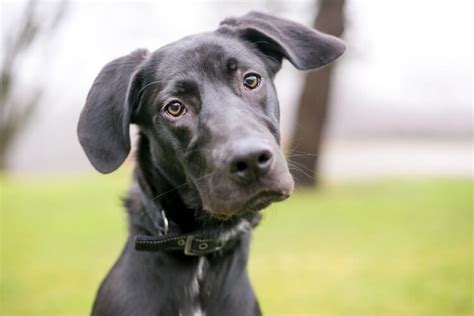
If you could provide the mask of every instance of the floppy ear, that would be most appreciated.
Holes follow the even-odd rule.
[[[263,54],[277,59],[281,65],[282,56],[286,58],[297,68],[301,70],[306,70],[318,68],[329,63],[339,57],[345,50],[345,44],[339,39],[333,36],[319,32],[315,30],[300,24],[263,13],[253,11],[241,17],[224,19],[220,25],[237,31],[241,37],[247,41],[254,43]]]
[[[105,65],[95,80],[89,92],[85,105],[80,116],[77,130],[80,143],[92,165],[99,171],[103,173],[110,173],[119,167],[130,153],[130,141],[129,128],[137,89],[140,81],[136,74],[140,64],[144,61],[149,54],[147,50],[141,49],[119,58]]]

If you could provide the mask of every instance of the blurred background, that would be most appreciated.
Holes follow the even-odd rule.
[[[126,215],[119,202],[129,186],[133,158],[112,175],[97,175],[89,164],[76,138],[76,123],[93,80],[104,64],[137,48],[154,49],[193,33],[214,30],[223,18],[257,10],[288,18],[344,38],[348,51],[335,64],[317,71],[302,74],[285,61],[276,81],[281,103],[283,144],[299,188],[291,199],[264,211],[264,220],[255,232],[250,265],[251,276],[265,315],[472,315],[472,189],[473,169],[472,57],[472,1],[409,0],[187,1],[1,1],[0,181],[1,261],[0,315],[88,315],[98,285],[120,253],[126,234]]]

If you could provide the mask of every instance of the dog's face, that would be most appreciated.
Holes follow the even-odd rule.
[[[154,71],[145,71],[143,84],[149,86],[142,93],[139,107],[136,114],[136,120],[149,138],[157,156],[164,150],[173,154],[168,157],[174,162],[198,191],[204,209],[216,215],[230,215],[236,213],[261,209],[273,201],[287,198],[293,189],[293,182],[279,145],[279,112],[277,98],[270,71],[264,60],[238,38],[227,37],[217,32],[189,37],[165,47],[152,54],[143,67]]]
[[[279,146],[279,107],[273,80],[284,56],[300,69],[316,68],[333,60],[343,52],[345,46],[338,40],[295,23],[258,13],[251,13],[241,18],[225,20],[217,31],[188,37],[150,53],[140,50],[112,62],[105,66],[92,87],[79,124],[79,139],[92,163],[100,172],[111,172],[121,164],[130,150],[129,123],[137,124],[149,141],[154,162],[172,181],[185,182],[196,191],[203,209],[218,217],[226,217],[246,211],[260,210],[272,202],[286,199],[293,190],[293,181]]]

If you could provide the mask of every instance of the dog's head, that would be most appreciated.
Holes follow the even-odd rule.
[[[334,60],[344,52],[344,44],[339,40],[296,23],[260,13],[252,12],[242,17],[224,20],[216,31],[187,37],[150,53],[146,50],[139,50],[111,62],[102,69],[90,91],[78,125],[79,140],[93,166],[102,173],[112,172],[123,163],[130,151],[129,124],[137,124],[150,145],[150,155],[155,166],[175,186],[184,181],[198,196],[203,209],[218,217],[225,217],[242,212],[262,209],[272,202],[287,198],[293,190],[293,181],[280,148],[279,109],[276,91],[272,80],[281,66],[282,58],[286,58],[298,69],[305,70],[318,68]]]

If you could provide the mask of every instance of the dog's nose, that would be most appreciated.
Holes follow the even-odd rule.
[[[273,160],[273,154],[271,148],[263,144],[247,143],[245,144],[241,144],[235,148],[229,162],[229,170],[234,178],[242,182],[249,182],[254,181],[267,174],[271,167]]]

